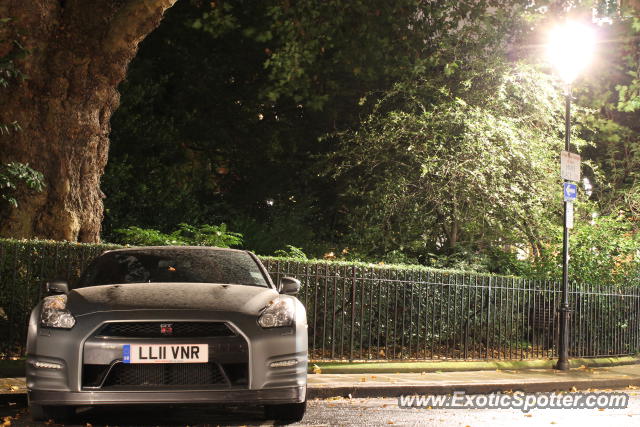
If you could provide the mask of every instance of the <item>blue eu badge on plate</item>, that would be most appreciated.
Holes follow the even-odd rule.
[[[129,346],[128,344],[123,346],[123,362],[125,363],[129,363],[131,362],[130,353],[130,344]]]

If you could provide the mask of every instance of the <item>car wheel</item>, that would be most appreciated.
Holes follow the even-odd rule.
[[[302,420],[306,409],[306,401],[301,403],[295,403],[272,405],[265,405],[265,414],[267,419],[272,419],[278,422],[289,423],[297,422]]]
[[[70,406],[54,406],[30,404],[29,409],[33,420],[38,421],[47,421],[51,419],[57,422],[62,423],[69,421],[75,416],[75,408]]]

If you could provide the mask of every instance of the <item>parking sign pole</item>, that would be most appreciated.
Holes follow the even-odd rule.
[[[555,368],[559,370],[569,370],[568,348],[569,342],[569,315],[568,286],[569,254],[569,237],[568,210],[573,208],[572,201],[565,201],[564,206],[563,236],[563,265],[562,288],[562,301],[559,311],[560,317],[559,334],[558,361]],[[570,121],[571,99],[571,85],[567,84],[566,90],[565,109],[565,151],[570,152]],[[567,178],[563,181],[568,182]]]

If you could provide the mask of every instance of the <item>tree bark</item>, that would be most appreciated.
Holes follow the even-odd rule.
[[[172,6],[177,0],[3,0],[0,6],[0,18],[12,18],[0,35],[0,58],[15,48],[11,41],[16,40],[29,51],[17,65],[28,78],[14,83],[0,92],[0,123],[18,122],[23,130],[0,136],[0,162],[20,161],[45,174],[46,188],[42,193],[23,195],[18,201],[19,207],[0,212],[0,236],[20,238],[39,238],[98,243],[103,212],[103,194],[100,189],[100,180],[106,165],[109,145],[110,117],[119,104],[118,84],[124,79],[128,65],[135,55],[140,42],[158,26],[166,9]]]

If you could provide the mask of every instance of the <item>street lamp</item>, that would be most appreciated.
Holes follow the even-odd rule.
[[[547,46],[547,53],[550,61],[554,66],[565,86],[565,148],[567,159],[571,159],[570,148],[571,85],[579,74],[590,62],[593,55],[595,43],[595,35],[593,30],[590,26],[576,22],[567,21],[564,25],[554,28],[549,35],[549,42]],[[567,197],[567,183],[578,178],[567,176],[563,170],[563,177],[565,184],[563,242],[563,264],[562,303],[560,309],[559,357],[555,368],[559,370],[569,370],[568,354],[569,338],[569,321],[568,282],[569,254],[569,229],[572,225],[573,219],[573,201]],[[579,163],[577,170],[579,175]]]

